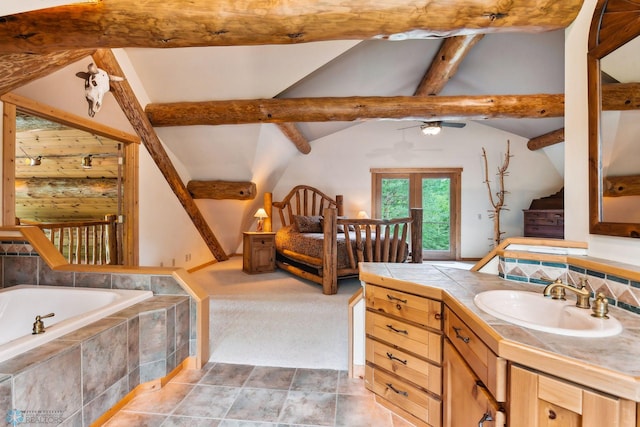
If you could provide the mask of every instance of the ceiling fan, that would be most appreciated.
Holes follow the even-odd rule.
[[[398,129],[401,130],[416,127],[420,127],[421,132],[426,135],[436,135],[440,133],[442,127],[462,128],[466,126],[466,123],[458,122],[436,121],[426,122],[426,121],[421,124]]]

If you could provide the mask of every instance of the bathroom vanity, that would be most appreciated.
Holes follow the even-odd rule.
[[[489,290],[511,289],[543,293],[544,285],[504,280],[493,275],[425,264],[403,265],[363,263],[360,275],[365,287],[366,315],[365,386],[377,395],[377,401],[418,426],[507,426],[520,427],[553,426],[594,426],[626,427],[637,426],[637,403],[640,399],[640,357],[640,316],[612,306],[610,314],[623,324],[623,331],[615,336],[596,338],[567,336],[533,330],[498,319],[480,310],[472,301],[478,293]]]

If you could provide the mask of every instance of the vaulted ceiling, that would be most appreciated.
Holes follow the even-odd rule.
[[[276,123],[303,154],[310,152],[312,141],[365,120],[390,118],[407,121],[401,125],[419,124],[423,120],[475,120],[531,139],[563,127],[564,52],[564,29],[572,22],[582,6],[582,0],[551,1],[515,0],[500,3],[493,0],[426,0],[415,2],[358,0],[351,2],[306,0],[290,3],[238,0],[213,1],[199,0],[134,3],[124,0],[105,0],[8,15],[0,19],[0,95],[104,48],[123,48],[142,83],[150,104],[134,114],[134,122],[143,123],[143,139],[157,140],[156,131],[197,179],[204,139],[240,141],[256,137],[256,124],[268,122]],[[207,134],[199,133],[203,125],[236,124],[239,116],[247,124],[230,126],[207,126]],[[180,187],[175,171],[166,170],[165,177]],[[173,188],[179,198],[189,198],[182,188]],[[128,93],[117,88],[114,94],[120,98]],[[468,46],[453,40],[473,39]],[[172,119],[162,124],[161,112]],[[422,94],[418,88],[425,85],[432,87]],[[144,124],[146,113],[154,128]],[[130,103],[128,110],[139,108]],[[14,7],[18,0],[9,0]]]

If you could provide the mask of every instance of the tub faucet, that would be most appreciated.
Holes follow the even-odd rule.
[[[546,298],[550,296],[554,299],[564,299],[564,291],[568,290],[576,294],[577,299],[576,304],[577,307],[586,309],[590,308],[590,304],[589,300],[590,296],[590,292],[584,284],[585,280],[581,278],[579,285],[576,287],[562,283],[561,279],[558,279],[545,287],[543,294]]]
[[[35,317],[35,321],[33,325],[33,330],[32,334],[41,334],[45,332],[45,326],[43,321],[41,320],[44,318],[49,318],[54,316],[56,314],[52,313],[48,313],[50,314],[42,315],[43,316],[38,315]]]

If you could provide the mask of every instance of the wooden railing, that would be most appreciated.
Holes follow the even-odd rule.
[[[43,223],[17,219],[16,224],[21,225],[33,225],[39,227],[67,260],[71,264],[89,264],[94,265],[119,264],[119,255],[122,250],[121,241],[118,237],[117,215],[107,215],[104,220],[54,223]]]

